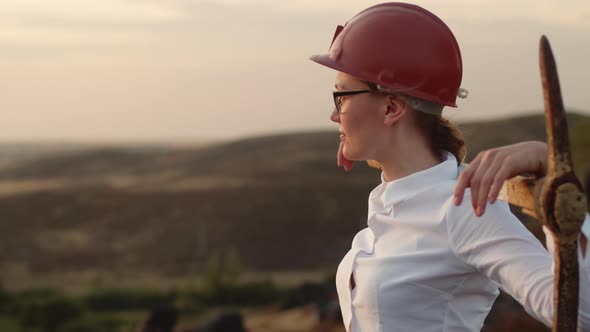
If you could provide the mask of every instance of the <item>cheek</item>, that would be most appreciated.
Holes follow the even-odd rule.
[[[383,125],[383,119],[378,113],[381,106],[379,103],[373,103],[372,100],[365,100],[361,98],[358,98],[350,101],[349,108],[347,115],[340,118],[342,126],[351,138],[355,145],[360,144],[371,144],[371,140],[377,135]]]
[[[347,133],[347,134],[351,135],[358,131],[360,119],[359,117],[352,114],[348,114],[345,116],[341,117],[341,124]]]
[[[372,118],[365,116],[360,116],[352,117],[352,116],[342,120],[342,124],[347,133],[347,144],[344,145],[348,153],[354,154],[355,158],[363,157],[366,153],[368,148],[374,146],[377,134],[379,131],[379,127],[374,118]],[[359,155],[360,152],[363,156]]]
[[[365,137],[369,137],[375,135],[380,129],[381,120],[377,119],[379,118],[369,116],[369,114],[362,114],[360,115],[352,116],[348,118],[343,121],[342,125],[349,130],[351,134],[359,135]]]

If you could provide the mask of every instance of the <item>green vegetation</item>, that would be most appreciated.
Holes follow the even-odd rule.
[[[77,320],[72,321],[62,327],[58,332],[105,332],[103,331],[124,332],[131,331],[135,323],[118,317],[115,315],[101,315],[89,314]]]
[[[573,157],[574,166],[577,174],[581,177],[581,181],[585,181],[584,177],[586,177],[590,168],[590,118],[581,118],[572,125],[570,129],[570,141]]]
[[[217,294],[222,291],[223,285],[223,273],[219,254],[214,254],[208,257],[205,267],[205,281],[206,289],[209,293],[213,295]]]
[[[84,313],[84,309],[78,301],[67,298],[63,296],[57,296],[52,298],[38,299],[24,303],[20,309],[20,320],[21,326],[30,330],[37,330],[49,332],[53,332],[60,331],[63,326],[68,323],[80,319]]]
[[[0,332],[125,332],[132,331],[147,315],[151,309],[164,305],[175,307],[184,318],[191,317],[198,318],[209,310],[226,307],[249,307],[265,305],[279,301],[286,291],[269,282],[256,282],[258,283],[232,284],[218,283],[215,293],[206,288],[183,291],[163,291],[151,289],[95,289],[80,295],[67,295],[57,290],[45,288],[31,289],[19,292],[4,294],[5,304],[4,311],[0,312]]]
[[[225,266],[225,275],[226,283],[233,285],[237,284],[239,281],[241,273],[241,265],[239,257],[236,249],[233,247],[228,250],[226,257]]]
[[[162,303],[168,303],[172,302],[174,298],[174,294],[159,291],[151,289],[120,289],[113,288],[109,289],[100,289],[94,290],[90,293],[82,297],[81,301],[88,309],[98,312],[148,309]]]
[[[0,331],[7,332],[21,332],[21,330],[20,325],[18,320],[6,315],[0,315]]]
[[[205,287],[206,290],[211,296],[216,297],[227,289],[236,286],[239,281],[241,271],[241,267],[238,255],[235,248],[230,248],[223,257],[223,262],[222,260],[222,256],[216,253],[209,256],[205,265],[204,277]]]
[[[0,314],[4,312],[8,307],[10,303],[10,297],[5,290],[1,278],[0,280]],[[2,331],[1,328],[0,331]]]
[[[40,156],[0,166],[0,182],[6,183],[0,206],[5,222],[0,237],[4,249],[0,254],[3,287],[0,281],[0,332],[23,332],[21,326],[27,326],[27,331],[110,331],[117,332],[130,331],[154,306],[164,303],[178,308],[182,321],[190,321],[223,306],[256,306],[274,302],[282,297],[285,290],[266,280],[266,272],[251,283],[240,282],[246,267],[248,272],[273,271],[306,271],[334,271],[357,231],[366,225],[367,195],[379,181],[379,173],[364,163],[357,163],[353,172],[346,173],[335,166],[337,134],[333,131],[251,138],[206,147],[157,149],[107,148]],[[545,140],[545,123],[540,110],[536,115],[493,121],[460,124],[468,143],[468,161],[481,150],[531,139]],[[572,114],[568,118],[575,168],[582,181],[590,165],[590,117]],[[48,287],[17,291],[40,284],[75,292],[86,286],[86,292],[69,295]],[[185,280],[196,273],[198,277],[181,286],[172,286],[180,279]],[[145,283],[135,278],[147,270]],[[144,285],[159,285],[162,289],[150,288]],[[540,229],[536,221],[528,226]]]

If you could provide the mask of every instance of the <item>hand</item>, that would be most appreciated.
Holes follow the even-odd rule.
[[[480,152],[477,156],[459,175],[455,190],[455,196],[454,201],[455,205],[460,205],[462,201],[464,192],[467,187],[471,187],[471,197],[472,205],[477,216],[481,216],[485,212],[486,202],[493,204],[496,200],[504,182],[513,177],[525,173],[529,173],[546,174],[546,169],[547,147],[546,143],[538,141],[530,141],[501,147]]]
[[[339,148],[337,154],[337,166],[340,167],[344,167],[345,171],[349,171],[352,170],[354,162],[345,158],[343,154],[343,150],[344,144],[343,142],[340,142]]]

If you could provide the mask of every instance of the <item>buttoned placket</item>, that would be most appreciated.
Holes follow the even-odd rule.
[[[393,209],[390,202],[382,201],[380,205],[375,204],[373,201],[375,197],[381,196],[385,189],[386,191],[387,183],[382,183],[382,185],[378,187],[371,193],[369,201],[369,207],[367,224],[368,226],[368,238],[361,242],[357,248],[352,252],[346,273],[348,277],[348,293],[349,313],[348,317],[343,317],[348,331],[353,331],[352,326],[354,311],[353,305],[358,285],[353,290],[351,287],[350,279],[354,277],[354,273],[359,255],[362,252],[369,256],[373,254],[376,242],[379,236],[384,231],[382,226],[377,223],[376,216],[379,215],[392,215]],[[359,281],[355,279],[355,284]]]

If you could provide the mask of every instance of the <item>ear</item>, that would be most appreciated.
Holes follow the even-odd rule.
[[[400,121],[405,115],[408,111],[409,106],[405,98],[395,95],[391,95],[387,97],[386,113],[384,117],[384,124],[388,126],[392,126]]]

